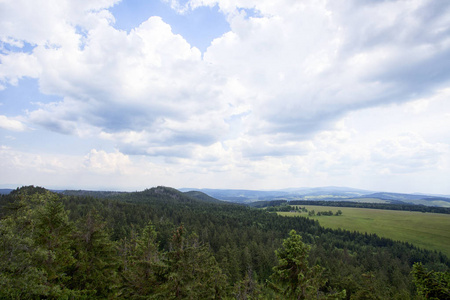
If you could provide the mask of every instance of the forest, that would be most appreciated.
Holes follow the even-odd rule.
[[[397,242],[371,234],[322,228],[316,221],[302,217],[294,218],[280,216],[257,208],[218,201],[205,195],[183,193],[171,188],[159,187],[131,193],[89,193],[79,192],[55,193],[39,187],[26,186],[0,197],[0,298],[5,299],[450,299],[450,259],[440,252],[424,250],[407,243]]]

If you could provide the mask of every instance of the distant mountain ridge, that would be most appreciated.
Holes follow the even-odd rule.
[[[12,191],[14,190],[12,189],[0,189],[0,194],[8,194]]]
[[[140,195],[151,196],[162,195],[179,200],[182,202],[185,201],[210,202],[208,203],[226,203],[226,202],[216,199],[204,193],[199,191],[195,191],[183,192],[173,188],[169,187],[162,186],[158,186],[138,192],[128,192],[106,191],[97,191],[75,190],[67,190],[59,192],[59,193],[70,196],[88,196],[96,198],[101,198],[118,199],[122,197],[126,197],[129,195]]]
[[[409,204],[442,207],[450,207],[450,195],[423,194],[415,193],[411,194],[405,193],[395,193],[365,190],[346,187],[341,187],[330,186],[326,187],[304,188],[292,188],[277,190],[257,190],[235,189],[205,189],[183,188],[177,190],[191,198],[206,202],[217,202],[224,201],[242,204],[246,204],[258,201],[284,200],[289,201],[305,200],[312,201],[344,201],[374,203]],[[112,191],[62,190],[58,191],[54,190],[52,191],[68,195],[90,196],[101,198],[106,198],[118,196],[128,192]],[[0,189],[0,194],[8,194],[14,189]]]
[[[352,188],[344,187],[332,187],[300,188],[292,188],[280,190],[267,191],[236,189],[238,190],[229,189],[194,189],[184,188],[179,190],[184,192],[191,191],[199,191],[217,199],[231,202],[242,203],[249,203],[257,201],[280,200],[285,200],[289,201],[302,200],[344,201],[357,202],[382,203],[401,203],[422,205],[444,207],[450,207],[450,196],[441,195],[413,194],[400,193],[378,192]]]

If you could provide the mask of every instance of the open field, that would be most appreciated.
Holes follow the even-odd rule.
[[[445,254],[450,257],[450,215],[446,214],[438,214],[415,212],[384,210],[357,208],[314,206],[300,206],[305,207],[309,210],[315,210],[316,213],[320,211],[331,211],[335,214],[339,209],[344,213],[340,216],[317,216],[309,217],[318,220],[321,226],[336,229],[340,228],[346,230],[373,233],[383,237],[401,241],[408,242],[418,247],[433,250],[441,251]],[[285,212],[278,212],[279,215],[290,216],[303,216],[307,217],[309,213]]]

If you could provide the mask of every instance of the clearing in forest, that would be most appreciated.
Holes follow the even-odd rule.
[[[300,216],[312,218],[318,220],[321,226],[334,229],[340,228],[345,230],[372,233],[378,234],[378,236],[400,241],[408,242],[418,247],[427,249],[440,251],[450,258],[450,214],[441,214],[401,211],[372,209],[339,207],[317,206],[302,205],[298,207],[306,207],[307,212],[278,212],[279,215],[288,216]],[[343,211],[341,216],[317,216],[318,212],[325,212],[331,211],[335,213],[339,210]],[[308,211],[314,210],[316,215],[308,216]]]

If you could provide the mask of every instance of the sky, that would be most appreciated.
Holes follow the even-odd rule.
[[[0,188],[14,188],[24,185],[35,185],[53,189],[140,190],[160,185],[178,188],[277,189],[296,187],[343,186],[379,191],[410,193],[417,192],[450,195],[450,1],[440,0],[182,0],[0,0]]]

